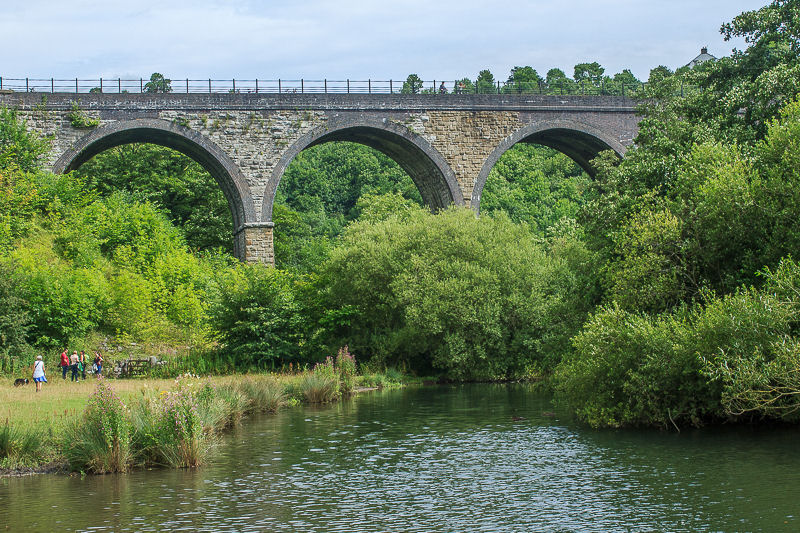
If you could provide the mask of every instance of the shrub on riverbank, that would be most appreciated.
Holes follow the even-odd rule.
[[[340,390],[342,394],[350,394],[354,389],[356,381],[356,365],[355,358],[350,354],[347,346],[344,346],[338,351],[335,362],[335,368],[336,372],[339,376],[340,386]]]
[[[218,274],[216,278],[214,302],[210,309],[211,325],[218,334],[229,356],[235,361],[238,368],[268,368],[275,371],[283,362],[298,360],[308,321],[305,316],[297,294],[296,285],[301,282],[296,276],[281,270],[266,268],[262,265],[248,265],[242,264]]]
[[[348,322],[340,327],[339,335],[364,362],[371,356],[384,366],[406,368],[423,374],[440,371],[452,379],[485,380],[519,377],[551,368],[569,346],[568,339],[578,329],[586,313],[582,297],[585,292],[576,264],[586,261],[579,241],[564,230],[564,235],[546,244],[525,225],[515,224],[504,214],[476,217],[472,210],[453,208],[434,215],[421,209],[406,210],[402,215],[375,221],[356,222],[347,228],[340,245],[333,252],[322,273],[329,308],[348,312]]]
[[[724,297],[709,297],[707,303],[653,316],[626,311],[615,305],[602,309],[592,317],[574,340],[575,351],[559,366],[555,379],[557,396],[584,421],[595,427],[699,425],[715,420],[752,419],[795,420],[800,412],[800,375],[797,370],[800,359],[797,334],[800,323],[800,265],[786,259],[775,273],[767,272],[768,283],[761,289],[745,289]]]

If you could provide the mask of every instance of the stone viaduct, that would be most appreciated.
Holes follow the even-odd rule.
[[[125,143],[148,142],[173,148],[196,160],[215,178],[227,198],[232,212],[235,254],[242,260],[273,263],[272,206],[282,175],[295,156],[305,148],[330,141],[351,141],[373,147],[396,161],[412,178],[426,203],[434,210],[451,204],[469,206],[478,211],[483,188],[490,170],[502,154],[519,141],[547,145],[568,155],[591,174],[590,160],[603,150],[611,149],[623,156],[638,130],[634,103],[627,98],[607,96],[498,95],[314,94],[134,94],[0,93],[0,105],[17,109],[30,128],[53,138],[49,163],[56,174],[73,170],[102,151]],[[97,120],[96,126],[73,120],[77,108],[79,117]]]

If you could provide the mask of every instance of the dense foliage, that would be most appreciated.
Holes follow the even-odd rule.
[[[515,224],[504,215],[476,218],[470,210],[452,209],[435,216],[416,208],[403,214],[376,221],[362,221],[349,226],[340,245],[333,252],[322,273],[330,305],[349,313],[349,325],[343,332],[356,356],[372,354],[386,364],[430,372],[441,371],[455,379],[500,379],[532,374],[551,367],[561,355],[582,318],[573,314],[581,308],[580,284],[576,282],[574,263],[580,261],[584,253],[579,243],[570,238],[555,240],[550,251],[526,225]]]
[[[797,53],[799,4],[793,1],[775,0],[760,10],[744,13],[722,28],[724,36],[745,36],[749,47],[726,58],[672,74],[659,72],[639,110],[643,116],[636,145],[620,163],[609,155],[596,162],[599,170],[581,216],[590,250],[595,251],[606,303],[575,338],[574,349],[559,368],[556,380],[561,399],[583,419],[594,425],[698,424],[725,418],[754,417],[795,419],[797,389],[795,348],[797,292],[793,292],[798,244],[798,159],[800,155],[800,103],[800,59]],[[682,94],[678,87],[697,87]]]
[[[359,216],[358,199],[364,196],[397,193],[407,200],[422,205],[422,199],[411,179],[393,160],[373,149],[353,143],[339,142],[312,147],[300,153],[288,167],[281,181],[273,210],[276,264],[280,268],[309,272],[314,271],[326,258],[336,236],[340,234],[345,225]]]
[[[481,213],[504,211],[514,222],[527,222],[536,233],[542,235],[561,221],[575,219],[585,200],[584,191],[589,187],[590,179],[577,164],[566,156],[552,149],[539,145],[521,143],[504,153],[492,169],[486,182],[481,199]]]
[[[182,154],[164,147],[147,144],[128,144],[107,150],[81,166],[78,172],[83,177],[87,188],[95,190],[103,196],[108,196],[117,191],[127,191],[131,199],[150,203],[162,209],[172,223],[182,229],[187,242],[193,250],[211,250],[217,248],[232,253],[232,226],[230,209],[221,189],[210,175],[197,163]]]

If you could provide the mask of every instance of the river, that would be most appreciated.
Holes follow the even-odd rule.
[[[550,398],[524,385],[460,385],[373,392],[326,407],[298,407],[246,420],[236,431],[223,439],[210,465],[194,470],[140,470],[126,475],[84,476],[45,475],[0,479],[0,530],[17,531],[636,531],[792,531],[800,530],[800,457],[797,430],[721,427],[675,432],[648,430],[590,430],[552,408]]]

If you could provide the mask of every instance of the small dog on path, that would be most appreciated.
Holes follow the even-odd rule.
[[[17,387],[26,385],[29,383],[29,379],[25,378],[17,378],[14,382],[14,386]]]

